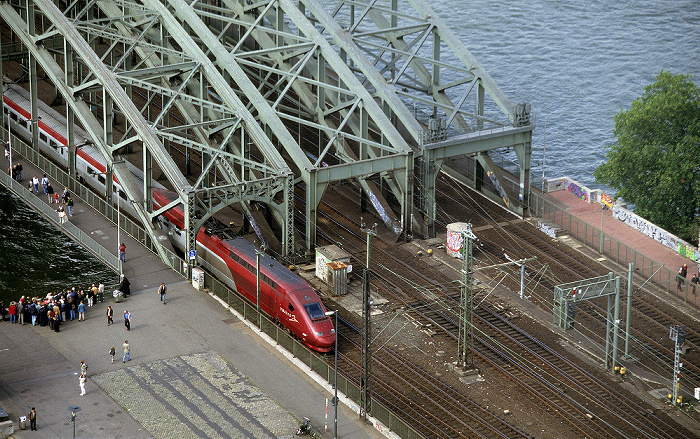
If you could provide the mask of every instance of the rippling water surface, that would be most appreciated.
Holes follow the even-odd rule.
[[[453,0],[429,3],[448,24],[514,103],[531,102],[538,124],[533,141],[533,172],[540,176],[546,122],[546,177],[568,175],[591,187],[597,187],[592,176],[593,169],[604,159],[605,145],[612,143],[613,116],[622,109],[627,109],[661,70],[692,75],[696,83],[700,83],[700,1],[694,1],[546,1],[542,0],[520,1]],[[23,294],[44,293],[70,285],[89,284],[99,279],[115,277],[103,265],[46,223],[5,190],[0,190],[0,298],[6,302]]]
[[[8,306],[10,300],[16,300],[23,295],[44,295],[48,292],[79,285],[88,287],[93,283],[102,280],[108,283],[115,283],[116,275],[103,264],[48,223],[5,188],[0,186],[0,299]]]
[[[520,1],[453,0],[429,3],[457,34],[463,43],[490,74],[513,102],[530,102],[537,119],[537,126],[533,139],[533,167],[540,176],[546,119],[546,147],[545,170],[547,178],[568,175],[591,187],[597,187],[591,172],[604,160],[606,145],[613,143],[613,116],[623,109],[627,109],[661,70],[692,75],[695,83],[700,85],[700,1],[661,2],[657,1]]]

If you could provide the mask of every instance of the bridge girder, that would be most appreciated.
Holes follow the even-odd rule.
[[[410,202],[411,190],[405,188],[406,166],[395,169],[388,168],[397,162],[392,155],[406,156],[411,150],[388,117],[328,43],[299,10],[295,3],[286,0],[255,3],[255,7],[235,0],[224,0],[222,8],[199,2],[190,9],[180,0],[169,0],[179,17],[191,27],[200,26],[208,20],[217,20],[224,31],[214,34],[215,25],[210,25],[210,29],[197,28],[196,35],[205,47],[209,48],[218,62],[249,101],[249,108],[254,108],[260,120],[276,135],[281,131],[283,136],[277,138],[307,186],[307,249],[313,247],[315,230],[313,226],[317,201],[328,183],[344,179],[348,172],[340,170],[347,165],[356,170],[355,164],[364,160],[385,160],[386,173],[381,175],[402,206],[401,218],[397,219],[380,191],[366,179],[371,173],[355,177],[391,231],[397,235],[401,232]],[[302,137],[302,131],[317,133],[320,143],[310,146]],[[294,125],[299,127],[290,141],[287,134]],[[330,164],[333,172],[315,172]],[[191,13],[196,13],[200,20],[195,20]],[[308,190],[310,184],[318,185],[312,190]]]
[[[324,33],[365,86],[389,109],[410,136],[409,143],[415,147],[415,158],[420,161],[430,161],[432,165],[418,167],[432,173],[440,171],[440,166],[432,166],[437,156],[445,158],[468,155],[502,146],[511,146],[517,151],[523,184],[519,197],[519,213],[526,215],[529,192],[531,133],[534,126],[531,122],[529,112],[512,104],[488,73],[446,25],[423,0],[332,0],[321,3],[314,0],[299,0],[300,7],[311,20],[319,22]],[[431,232],[435,205],[434,185],[428,183],[435,180],[435,175],[421,175],[422,182],[417,189],[427,210],[422,210]],[[497,137],[501,131],[504,139],[481,141],[467,134],[487,130]],[[525,127],[523,135],[513,136],[503,128],[514,127]],[[453,175],[464,172],[446,167],[448,172]]]
[[[441,19],[421,0],[332,0],[322,4],[316,0],[268,0],[252,3],[245,0],[188,3],[181,0],[85,0],[64,11],[75,31],[93,51],[91,56],[75,56],[81,72],[78,84],[72,84],[72,95],[90,96],[90,103],[102,104],[105,87],[99,63],[125,93],[109,99],[128,123],[120,139],[100,145],[107,157],[120,158],[123,152],[142,145],[144,174],[150,175],[152,157],[175,189],[186,179],[167,155],[175,145],[201,158],[200,176],[179,191],[180,200],[191,209],[203,208],[207,217],[238,199],[249,218],[254,219],[248,200],[266,202],[283,228],[284,255],[293,249],[293,181],[306,183],[307,250],[315,245],[316,209],[326,187],[333,181],[355,179],[389,229],[398,235],[416,211],[428,220],[413,223],[434,231],[435,185],[431,184],[446,158],[478,154],[482,158],[493,148],[514,146],[521,167],[521,199],[525,215],[528,198],[532,123],[527,106],[517,109]],[[50,25],[33,38],[37,45],[63,38],[71,44],[73,39],[44,12]],[[125,96],[131,97],[133,89],[146,94],[142,108],[123,109]],[[396,215],[377,182],[398,200],[401,213]],[[144,127],[131,119],[140,117],[151,131],[145,142],[141,137]],[[139,203],[149,205],[149,188],[144,185]],[[414,190],[413,168],[425,171]],[[413,206],[413,190],[419,191],[420,207]],[[453,175],[464,177],[461,170],[444,167]],[[198,228],[206,218],[191,223]],[[488,169],[492,160],[480,160]],[[174,123],[173,110],[180,120]]]
[[[241,111],[184,93],[184,87],[167,87],[169,75],[178,74],[202,80],[201,63],[194,60],[166,67],[153,62],[152,55],[158,46],[147,42],[145,37],[156,21],[151,11],[141,11],[139,20],[145,28],[136,38],[127,38],[137,26],[127,27],[124,22],[126,15],[111,2],[90,2],[82,14],[99,3],[103,10],[117,11],[118,18],[80,21],[81,13],[76,10],[61,12],[52,3],[40,1],[38,13],[44,16],[40,23],[49,23],[44,28],[24,22],[12,7],[3,3],[2,16],[22,40],[31,55],[39,60],[48,77],[68,104],[70,120],[73,113],[106,160],[108,171],[116,174],[127,196],[134,204],[151,239],[166,260],[152,225],[149,179],[145,179],[143,189],[136,184],[122,157],[123,148],[137,143],[142,147],[144,156],[142,167],[145,175],[150,175],[150,157],[154,159],[183,204],[201,208],[208,213],[197,221],[191,218],[188,242],[193,250],[195,233],[209,215],[234,201],[273,199],[274,193],[283,192],[285,211],[292,211],[288,187],[293,178],[291,172],[251,115],[240,105]],[[217,185],[200,178],[191,186],[163,146],[169,142],[179,142],[213,159],[205,166],[208,171],[214,163],[220,177]],[[222,120],[228,120],[227,140],[237,131],[247,144],[264,143],[272,158],[263,162],[248,159],[228,150],[226,141],[219,144],[211,140],[214,130],[221,131]],[[117,113],[124,116],[127,126],[121,139],[113,143],[111,124],[100,122],[82,96],[90,96],[93,104],[101,104],[104,113],[111,116],[113,103]],[[162,111],[155,117],[150,117],[151,96],[142,110],[137,109],[128,92],[135,87],[157,93],[163,102]],[[186,116],[197,108],[199,124],[186,124],[184,131],[162,124],[173,101]],[[66,47],[62,66],[40,44],[50,38],[54,41],[59,34]],[[97,38],[117,37],[100,57],[92,50]],[[139,52],[144,57],[137,67],[129,71],[128,55]],[[76,78],[80,83],[68,82],[69,75],[73,79],[73,62],[85,73]],[[182,52],[164,49],[175,60],[183,59]],[[293,240],[282,239],[288,253],[293,249]],[[92,34],[93,26],[99,26],[99,37]],[[108,65],[116,52],[119,60]],[[219,125],[207,134],[205,127]],[[285,229],[292,230],[289,220]],[[237,166],[241,169],[236,173],[232,166]],[[73,15],[73,22],[67,19]]]

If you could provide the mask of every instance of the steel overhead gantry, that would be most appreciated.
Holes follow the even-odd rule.
[[[181,137],[171,128],[157,132],[158,118],[147,122],[121,86],[129,90],[135,86],[150,91],[155,87],[159,93],[182,96],[182,93],[149,82],[143,78],[157,76],[153,70],[135,73],[139,66],[121,78],[115,71],[121,72],[119,63],[107,67],[105,60],[113,61],[121,47],[121,60],[130,60],[129,55],[134,46],[127,47],[123,37],[114,40],[100,58],[93,50],[96,35],[90,35],[91,25],[103,29],[109,26],[109,20],[87,20],[79,30],[66,16],[78,18],[87,11],[94,15],[94,3],[80,5],[73,10],[61,12],[50,2],[39,1],[39,6],[45,28],[37,27],[32,19],[25,23],[15,9],[6,3],[0,5],[0,14],[27,47],[30,54],[38,60],[48,77],[67,102],[69,147],[74,158],[73,121],[75,116],[106,159],[109,175],[114,172],[128,198],[133,203],[153,245],[157,248],[162,258],[166,257],[152,225],[152,219],[164,210],[151,213],[150,194],[150,179],[144,179],[143,187],[139,187],[123,158],[126,148],[141,146],[143,154],[142,168],[145,176],[151,176],[151,159],[155,159],[157,165],[172,187],[178,194],[178,199],[169,208],[180,202],[187,206],[185,218],[188,250],[195,248],[196,231],[204,218],[195,223],[194,211],[198,203],[209,207],[209,215],[213,212],[212,204],[217,200],[228,200],[249,197],[258,198],[272,186],[288,195],[292,176],[277,155],[276,162],[285,169],[281,172],[249,160],[240,159],[223,148],[215,152],[231,169],[235,161],[246,174],[250,169],[265,170],[268,175],[259,181],[245,181],[200,187],[202,178],[193,186],[188,183],[163,146],[166,141],[180,140],[191,145],[195,136],[184,132],[193,127],[184,128]],[[255,134],[245,131],[247,145],[267,140],[252,117],[239,118],[232,109],[220,106],[215,109],[204,100],[185,95],[184,100],[201,104],[210,113],[226,115],[231,138],[236,125],[243,138],[243,127],[253,126]],[[58,36],[64,40],[64,54],[52,54],[64,63],[61,67],[41,44],[44,39]],[[115,111],[124,116],[127,127],[121,141],[115,144],[113,140],[113,118]],[[212,125],[221,125],[221,116],[215,120],[202,110],[199,129]],[[160,48],[141,39],[150,55],[160,56]],[[35,18],[34,1],[26,4],[25,16]],[[142,112],[150,116],[152,94]],[[105,123],[101,123],[93,113],[99,106]],[[172,74],[174,67],[162,68],[161,74]],[[88,95],[95,100],[88,103],[83,99]],[[176,58],[178,52],[172,49],[170,55]],[[274,151],[268,141],[268,150]],[[74,64],[78,64],[77,76]],[[198,69],[189,67],[193,73]]]
[[[100,9],[111,21],[107,32],[102,22],[96,31],[102,37],[114,41],[129,36],[132,43],[124,48],[123,63],[117,67],[124,68],[129,54],[138,54],[137,65],[121,75],[128,86],[146,90],[164,100],[156,116],[151,119],[173,154],[172,145],[180,145],[179,153],[189,160],[192,155],[197,155],[201,164],[193,186],[197,196],[197,207],[206,213],[195,223],[195,231],[213,214],[235,202],[240,204],[261,242],[277,252],[276,238],[264,222],[258,221],[249,203],[253,201],[271,206],[281,230],[281,254],[284,258],[294,253],[293,217],[293,174],[261,127],[229,86],[219,70],[177,20],[159,3],[148,4],[131,2],[96,1]],[[177,110],[179,125],[170,114],[172,108]]]
[[[307,250],[315,246],[316,209],[324,190],[330,182],[355,178],[391,232],[398,236],[407,222],[412,195],[412,165],[411,150],[384,112],[334,50],[300,11],[297,4],[287,0],[278,0],[254,3],[224,0],[221,7],[200,2],[190,6],[181,0],[168,0],[175,16],[187,24],[195,38],[210,51],[218,65],[228,76],[269,133],[273,136],[306,186],[306,228]],[[397,219],[377,182],[368,178],[380,175],[380,183],[389,189],[401,206],[401,218]]]
[[[300,7],[311,20],[319,22],[328,37],[354,72],[391,113],[408,133],[411,144],[415,146],[420,172],[417,186],[420,193],[418,210],[424,219],[422,226],[427,235],[434,236],[435,204],[435,178],[440,169],[480,190],[489,179],[492,193],[484,192],[490,198],[502,200],[504,204],[523,216],[528,215],[532,123],[529,104],[513,105],[483,68],[439,17],[421,0],[328,1],[321,4],[313,0],[299,0]],[[521,185],[517,196],[513,195],[488,155],[490,149],[513,147],[519,160]],[[469,179],[467,169],[443,166],[446,159],[465,155],[475,156],[477,162],[473,178]]]

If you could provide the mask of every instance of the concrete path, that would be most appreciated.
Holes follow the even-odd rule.
[[[132,295],[118,304],[109,299],[87,309],[85,321],[64,322],[58,334],[45,327],[0,323],[0,402],[15,423],[15,438],[72,438],[73,428],[68,407],[74,405],[82,407],[75,422],[76,438],[184,438],[293,437],[301,417],[307,416],[323,438],[332,437],[333,409],[328,410],[329,431],[324,433],[326,399],[332,397],[330,389],[319,385],[207,293],[199,292],[133,239],[122,233],[121,240],[127,245],[127,259],[123,269],[131,284]],[[76,199],[73,215],[69,220],[107,248],[117,250],[116,226]],[[360,422],[357,414],[341,404],[338,416],[338,436],[342,438],[383,438],[371,425]],[[18,417],[27,414],[33,405],[38,410],[38,431],[18,430]],[[81,359],[89,365],[86,396],[79,396],[78,376]],[[157,288],[162,281],[168,285],[167,306],[160,303]],[[24,167],[24,176],[44,174],[16,155]],[[122,364],[121,353],[125,339],[131,346],[131,361]],[[107,304],[113,307],[115,324],[108,327],[105,315]],[[123,312],[128,309],[132,315],[131,331],[127,331],[123,323]],[[115,362],[111,363],[108,351],[114,345],[116,352]]]

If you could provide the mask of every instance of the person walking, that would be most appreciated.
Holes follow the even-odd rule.
[[[69,196],[67,198],[66,205],[68,209],[68,213],[71,217],[73,216],[72,211],[72,209],[74,205],[73,199]]]
[[[87,379],[85,375],[81,374],[79,380],[79,386],[81,391],[80,396],[82,396],[86,394],[85,385]]]
[[[35,195],[38,195],[38,190],[40,182],[37,175],[34,175],[33,179],[32,180],[32,184]]]
[[[679,269],[677,277],[677,287],[678,291],[680,291],[684,285],[687,275],[687,264],[685,264]]]
[[[88,365],[86,364],[84,360],[81,360],[81,375],[87,376]]]
[[[109,354],[111,358],[111,362],[113,365],[114,361],[114,358],[116,351],[114,346],[110,348],[109,353]]]
[[[124,323],[127,330],[128,331],[130,331],[131,319],[131,314],[127,311],[129,310],[125,310],[124,313]]]
[[[119,248],[119,257],[122,262],[125,262],[126,248],[125,244],[123,243],[122,242]]]
[[[33,407],[27,416],[30,422],[30,431],[35,431],[37,430],[36,425],[37,413],[35,407]]]
[[[22,182],[22,174],[23,168],[20,162],[18,162],[14,169],[16,170],[16,179],[18,182]]]
[[[86,307],[83,301],[81,301],[78,306],[78,320],[81,321],[85,321],[85,313]]]
[[[70,197],[70,193],[68,189],[68,187],[65,187],[63,192],[61,196],[61,199],[64,204],[66,203],[68,198]]]
[[[44,194],[45,194],[49,193],[47,192],[49,181],[48,177],[44,174],[42,179],[41,180],[41,186],[42,184]]]
[[[165,298],[167,291],[167,286],[164,284],[166,283],[161,283],[160,288],[159,286],[158,292],[160,295],[160,299],[163,304],[166,304]]]
[[[112,323],[113,325],[113,310],[111,306],[108,306],[106,313],[108,326],[110,326]]]
[[[125,361],[130,361],[130,346],[127,339],[124,343],[123,346],[123,363],[127,362]]]
[[[50,182],[47,182],[47,185],[45,189],[45,193],[47,194],[48,202],[49,204],[53,203],[54,199],[54,190]]]
[[[130,294],[130,283],[123,273],[122,273],[119,288],[125,298],[129,296]]]
[[[100,300],[103,300],[104,296],[104,289],[105,287],[103,282],[100,282],[98,288],[98,298],[103,298]]]
[[[59,222],[61,225],[65,225],[66,224],[68,220],[66,212],[65,213],[64,209],[62,205],[58,210]]]

